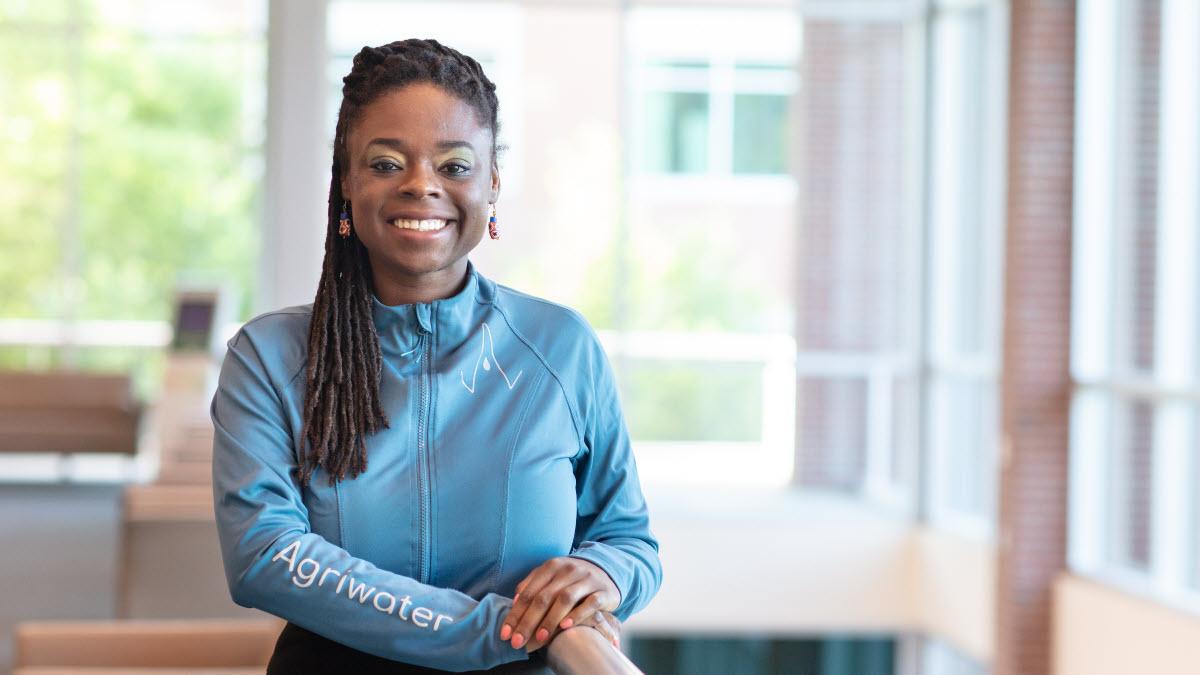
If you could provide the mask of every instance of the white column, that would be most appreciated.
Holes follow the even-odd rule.
[[[1114,192],[1117,26],[1116,0],[1095,0],[1078,4],[1074,226],[1074,247],[1072,299],[1071,373],[1075,380],[1093,380],[1111,375],[1112,349],[1112,299],[1115,293],[1112,260],[1114,233]],[[1110,466],[1108,423],[1111,413],[1109,396],[1102,392],[1087,390],[1077,392],[1072,402],[1068,559],[1074,571],[1090,571],[1102,564],[1106,533],[1111,530],[1105,496]]]
[[[331,160],[331,139],[327,138],[326,124],[327,96],[326,0],[269,0],[268,79],[265,191],[259,285],[255,306],[260,311],[313,301],[323,256]]]
[[[1168,388],[1184,388],[1195,384],[1200,333],[1196,309],[1200,306],[1196,272],[1200,254],[1200,196],[1196,195],[1200,184],[1200,77],[1200,4],[1194,0],[1165,0],[1162,5],[1160,100],[1159,190],[1155,344],[1157,381]],[[1153,483],[1153,568],[1155,581],[1167,592],[1182,588],[1190,579],[1193,520],[1189,518],[1194,490],[1194,450],[1191,431],[1192,415],[1190,401],[1169,397],[1156,407]]]

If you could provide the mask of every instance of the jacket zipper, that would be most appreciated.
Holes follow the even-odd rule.
[[[419,515],[418,568],[419,580],[423,583],[429,583],[429,545],[430,479],[428,450],[427,446],[429,417],[431,379],[432,341],[430,333],[423,333],[421,337],[425,347],[421,371],[420,390],[420,406],[418,422],[417,438],[419,491],[420,495]]]

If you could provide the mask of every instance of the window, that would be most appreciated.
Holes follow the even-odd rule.
[[[962,652],[946,642],[933,638],[926,637],[919,640],[921,645],[919,672],[923,675],[988,675],[990,669],[987,665]]]
[[[889,637],[863,636],[832,636],[813,638],[766,637],[753,635],[662,636],[646,637],[637,636],[630,640],[629,653],[631,660],[644,671],[664,675],[709,675],[735,673],[742,675],[773,675],[787,673],[803,673],[813,675],[891,675],[896,672],[896,641]],[[940,671],[937,675],[959,675]],[[960,675],[975,675],[972,671]]]
[[[931,463],[929,513],[935,524],[959,531],[987,535],[993,528],[998,477],[1000,328],[1003,249],[1004,91],[1006,87],[1004,10],[999,4],[935,7],[932,26],[929,182],[928,244],[929,260],[928,336],[930,359],[928,399],[928,456]]]
[[[1006,8],[1002,2],[982,0],[915,6],[881,2],[874,11],[826,6],[805,20],[801,81],[802,210],[799,237],[797,476],[801,484],[856,492],[889,504],[913,506],[917,496],[934,525],[986,538],[992,530],[997,476],[998,402],[997,398],[1000,343],[1004,147]],[[927,480],[918,481],[918,457],[928,466]]]
[[[656,174],[783,175],[788,173],[788,156],[792,143],[789,120],[789,102],[796,87],[793,66],[787,63],[750,63],[716,59],[702,62],[650,62],[641,66],[637,75],[643,107],[639,122],[639,170]]]
[[[250,310],[257,254],[264,110],[265,2],[175,0],[160,2],[121,0],[103,2],[50,0],[8,3],[0,11],[0,76],[6,91],[0,102],[0,171],[3,175],[4,226],[0,230],[0,282],[7,291],[0,299],[3,340],[13,346],[0,350],[0,364],[11,367],[72,366],[136,371],[145,386],[151,381],[143,347],[131,347],[124,334],[156,335],[171,317],[173,291],[177,283],[205,282],[228,286],[243,317]],[[58,321],[113,322],[76,324],[75,334],[86,336],[91,348],[41,336],[57,333]]]
[[[790,103],[798,88],[796,65],[800,43],[798,14],[785,10],[727,10],[692,8],[640,8],[630,10],[629,24],[634,136],[631,153],[634,173],[662,176],[787,176],[793,145]]]
[[[733,156],[732,169],[735,174],[787,174],[788,162],[788,151],[791,145],[790,128],[788,121],[788,109],[789,97],[785,95],[765,93],[735,93],[733,105]],[[787,73],[781,69],[771,69],[776,75]],[[741,66],[740,71],[751,70],[745,66]]]
[[[1076,386],[1072,414],[1071,564],[1075,570],[1200,609],[1200,562],[1197,537],[1200,465],[1200,256],[1200,212],[1196,176],[1200,174],[1200,137],[1195,124],[1200,114],[1200,6],[1186,0],[1090,0],[1080,5],[1077,123],[1072,371]]]
[[[801,65],[800,136],[803,157],[797,274],[797,398],[796,477],[799,484],[866,495],[891,504],[908,505],[914,477],[920,393],[918,376],[919,328],[924,308],[920,294],[921,144],[910,140],[923,138],[921,84],[925,75],[915,45],[921,35],[919,14],[900,16],[881,2],[882,15],[829,9],[829,13],[806,17]]]
[[[785,484],[791,476],[795,402],[792,274],[795,258],[795,181],[790,172],[797,58],[800,45],[800,16],[793,10],[631,7],[625,17],[628,68],[619,96],[625,100],[627,185],[619,238],[614,238],[606,264],[622,272],[610,294],[592,306],[611,319],[611,343],[622,377],[622,391],[642,473],[669,482]]]

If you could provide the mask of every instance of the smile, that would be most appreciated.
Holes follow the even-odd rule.
[[[448,223],[453,222],[443,219],[411,220],[413,219],[395,219],[387,221],[393,226],[401,229],[405,229],[423,231],[435,231],[446,227]]]

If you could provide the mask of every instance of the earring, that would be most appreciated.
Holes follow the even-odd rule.
[[[343,207],[340,217],[338,233],[343,238],[348,238],[351,230],[351,224],[349,212],[349,202],[344,200]]]
[[[489,232],[490,237],[494,240],[499,239],[498,229],[497,231],[496,207],[493,202],[491,205],[491,213],[488,224]]]

